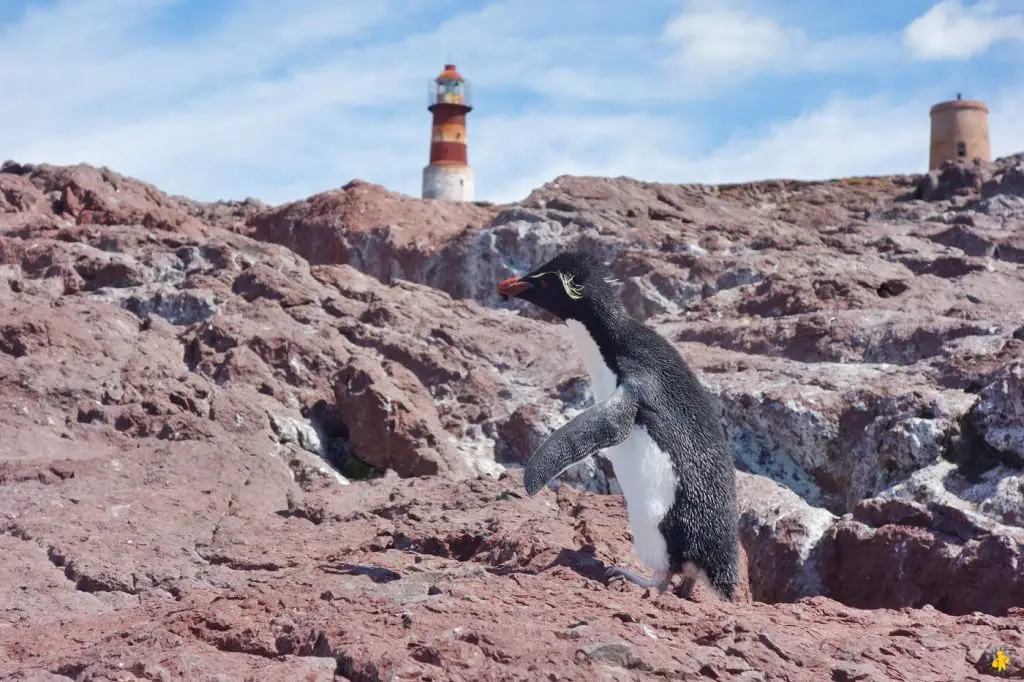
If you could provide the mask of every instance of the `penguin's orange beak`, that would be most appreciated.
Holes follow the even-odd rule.
[[[516,296],[523,291],[534,288],[532,284],[517,277],[512,277],[503,281],[498,285],[497,292],[503,296]]]

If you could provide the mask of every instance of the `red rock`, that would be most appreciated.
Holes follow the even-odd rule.
[[[63,626],[36,618],[0,629],[6,674],[27,670],[91,671],[101,679],[120,670],[165,670],[172,680],[202,669],[202,674],[281,676],[338,673],[370,679],[444,673],[456,679],[552,674],[572,680],[643,675],[698,679],[709,670],[725,678],[751,671],[798,680],[826,679],[845,674],[904,675],[911,659],[915,680],[970,679],[976,663],[963,653],[1000,644],[1012,658],[1024,647],[1019,619],[988,617],[955,620],[936,610],[864,612],[821,598],[776,605],[689,601],[671,595],[653,596],[629,583],[606,588],[596,576],[608,560],[632,563],[620,500],[565,489],[526,500],[501,493],[521,490],[517,475],[501,481],[449,482],[440,477],[387,480],[316,493],[308,503],[331,510],[320,523],[259,512],[258,498],[242,494],[216,512],[212,541],[201,540],[198,554],[209,558],[192,580],[168,576],[160,587],[139,583],[140,595],[103,603],[101,614],[79,613]],[[249,468],[250,487],[275,475]],[[109,593],[78,591],[91,601]],[[36,540],[15,539],[28,551]],[[212,526],[192,529],[198,539]],[[189,510],[169,507],[172,518]],[[157,596],[168,587],[179,596]],[[59,544],[56,535],[35,536]]]
[[[949,613],[962,614],[978,611],[1003,615],[1024,602],[1024,576],[1018,567],[1024,560],[1021,550],[1024,534],[1021,529],[1002,528],[993,522],[943,505],[928,505],[902,500],[865,500],[859,504],[852,519],[844,519],[828,530],[819,561],[825,590],[845,603],[863,608],[903,606],[918,607],[929,604]]]
[[[379,185],[354,179],[342,188],[314,195],[306,199],[250,215],[245,233],[256,239],[286,245],[313,264],[349,264],[385,282],[398,278],[411,279],[410,274],[422,266],[430,249],[471,228],[482,226],[497,213],[496,209],[480,204],[437,201],[422,201],[389,191]]]
[[[189,214],[200,210],[199,205],[188,200],[170,197],[149,184],[119,175],[106,168],[96,168],[83,164],[70,167],[53,166],[48,164],[26,165],[6,162],[0,172],[0,193],[5,197],[6,209],[45,220],[34,224],[57,228],[68,224],[95,225],[138,225],[159,230],[167,230],[191,236],[200,236],[206,232],[204,223]],[[14,225],[31,225],[15,219]]]
[[[385,360],[382,364],[357,356],[342,371],[334,387],[340,418],[347,426],[350,433],[349,441],[360,459],[382,470],[393,469],[401,475],[410,476],[441,475],[462,478],[469,468],[458,456],[447,438],[438,438],[443,430],[431,396],[413,373],[403,365]]]
[[[1000,646],[1016,667],[1024,657],[1024,588],[1019,581],[1022,505],[1013,455],[1019,429],[1019,302],[1024,280],[1016,250],[1024,207],[1016,208],[1013,161],[994,163],[991,178],[952,200],[906,201],[911,178],[850,179],[816,183],[782,181],[715,187],[658,185],[621,179],[559,177],[516,206],[495,207],[414,200],[362,183],[273,209],[251,201],[197,204],[103,169],[4,165],[0,183],[0,428],[7,436],[0,459],[0,677],[7,679],[364,679],[982,679]],[[525,498],[515,463],[591,399],[565,329],[499,307],[494,283],[573,243],[613,259],[629,308],[676,342],[719,402],[740,471],[741,543],[747,580],[732,603],[698,589],[691,599],[652,593],[602,575],[612,563],[640,571],[613,472],[598,457],[561,477],[572,484]]]
[[[1024,362],[1018,360],[1003,366],[992,377],[992,381],[980,392],[978,401],[973,407],[969,417],[973,426],[984,439],[986,445],[993,450],[995,456],[1005,460],[1013,466],[1024,466]]]

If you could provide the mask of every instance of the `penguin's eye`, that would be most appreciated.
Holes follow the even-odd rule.
[[[546,278],[542,278],[539,280],[539,284],[541,288],[547,288],[548,284],[547,280]]]

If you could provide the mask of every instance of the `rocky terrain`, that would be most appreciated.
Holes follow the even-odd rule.
[[[1024,156],[983,164],[954,164],[929,175],[709,186],[652,184],[628,179],[559,177],[513,206],[415,200],[360,181],[288,205],[189,201],[106,169],[5,163],[0,171],[0,616],[0,678],[16,680],[950,680],[1024,678]],[[610,261],[628,308],[675,342],[717,400],[738,469],[747,583],[736,602],[653,594],[602,573],[612,563],[639,570],[611,466],[599,456],[566,472],[560,485],[527,499],[519,468],[545,436],[590,403],[589,389],[565,328],[495,293],[495,285],[570,246],[586,248]]]

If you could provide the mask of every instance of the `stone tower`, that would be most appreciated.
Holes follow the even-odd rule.
[[[943,162],[957,158],[978,159],[991,162],[991,151],[988,122],[988,107],[980,100],[964,100],[958,92],[956,99],[938,103],[930,109],[931,127],[929,170],[937,169]]]
[[[474,201],[474,174],[468,163],[466,125],[466,114],[471,111],[469,92],[469,84],[457,71],[454,64],[447,64],[437,78],[431,82],[428,110],[432,112],[432,136],[430,150],[430,162],[423,170],[422,197],[426,199],[440,199],[454,201]]]

